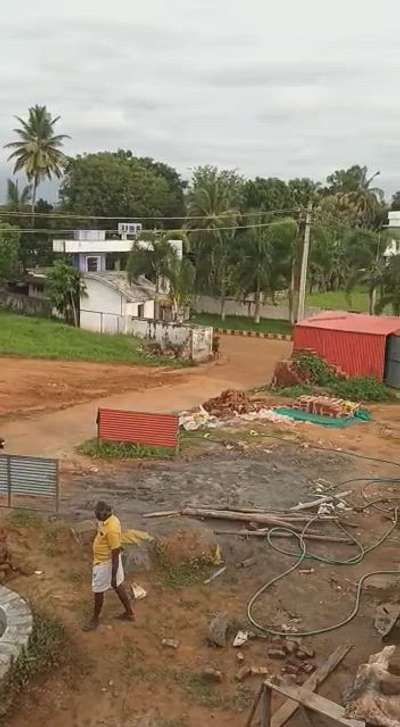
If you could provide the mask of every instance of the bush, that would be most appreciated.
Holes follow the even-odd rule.
[[[84,456],[100,459],[172,459],[176,454],[175,449],[164,447],[155,447],[131,443],[102,441],[97,439],[91,439],[78,446],[77,451]]]
[[[326,386],[338,380],[338,377],[335,371],[331,368],[327,362],[315,355],[305,351],[294,354],[293,359],[295,361],[296,367],[303,375],[306,382],[312,384],[320,386]]]
[[[392,391],[382,383],[371,377],[357,377],[344,380],[338,380],[329,387],[331,392],[335,394],[340,398],[358,401],[386,401],[394,398]]]

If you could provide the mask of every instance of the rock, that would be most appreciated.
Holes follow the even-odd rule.
[[[286,656],[285,650],[280,648],[274,648],[276,647],[268,649],[268,656],[273,659],[284,659]]]
[[[177,529],[175,524],[173,529],[166,534],[157,537],[155,547],[162,563],[174,567],[184,564],[190,563],[219,565],[221,561],[218,542],[214,533],[210,528],[193,521],[187,521],[184,526]],[[163,525],[166,528],[170,527],[168,523],[157,523],[159,530]]]
[[[132,573],[136,574],[141,571],[147,572],[152,570],[152,565],[151,554],[152,544],[149,542],[144,542],[139,545],[135,544],[124,544],[124,550],[123,557],[124,569],[127,574]]]
[[[201,673],[202,678],[208,681],[215,683],[219,683],[223,681],[223,673],[220,671],[212,667],[206,667]]]
[[[242,681],[252,675],[252,671],[251,667],[245,666],[244,666],[237,672],[236,677],[235,677],[237,681]]]
[[[179,640],[168,638],[163,638],[161,642],[164,647],[175,649],[175,650],[179,648],[180,644]]]
[[[220,647],[225,647],[227,642],[227,634],[229,626],[229,620],[226,614],[221,612],[216,615],[212,620],[209,625],[208,630],[208,640],[210,643]]]
[[[311,647],[303,646],[302,647],[297,649],[296,654],[297,657],[301,659],[314,658],[315,654],[315,652]]]
[[[253,566],[255,563],[256,565],[257,560],[255,556],[251,557],[249,557],[245,559],[238,564],[238,567],[247,568]]]
[[[297,675],[299,671],[299,667],[296,666],[292,664],[286,664],[283,670],[286,673],[293,675]]]
[[[238,662],[243,662],[245,659],[245,657],[242,652],[237,652],[236,654],[236,658]]]
[[[313,672],[315,669],[316,668],[314,664],[307,662],[302,665],[302,669],[305,673],[309,674]]]
[[[255,666],[251,667],[251,675],[254,676],[269,676],[270,672],[268,668],[266,667],[253,667]]]
[[[379,634],[384,638],[388,636],[398,621],[400,614],[400,607],[398,604],[388,603],[378,605],[375,612],[374,625]]]
[[[291,640],[287,640],[284,644],[283,647],[288,655],[294,655],[298,648],[298,646],[295,641]]]

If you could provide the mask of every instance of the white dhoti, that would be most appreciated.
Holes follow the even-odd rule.
[[[101,593],[105,592],[111,588],[112,570],[112,561],[111,559],[93,566],[92,577],[92,591],[95,593]],[[121,555],[119,555],[119,562],[116,577],[116,585],[119,586],[124,580],[124,574]]]

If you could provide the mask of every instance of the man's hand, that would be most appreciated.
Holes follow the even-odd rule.
[[[111,587],[114,589],[118,588],[117,587],[117,574],[119,566],[120,548],[112,550],[112,564]]]

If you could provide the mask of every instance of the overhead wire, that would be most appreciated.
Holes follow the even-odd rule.
[[[131,216],[122,214],[117,216],[80,214],[73,213],[43,212],[30,212],[10,211],[0,210],[0,217],[7,216],[29,218],[42,217],[50,219],[69,219],[92,220],[113,220],[122,222],[127,221],[153,220],[158,221],[172,221],[179,220],[181,221],[194,220],[213,219],[213,215],[209,215],[161,216],[156,215],[150,216],[141,215]],[[259,210],[244,212],[227,211],[217,215],[215,215],[215,219],[227,217],[248,217],[265,216],[271,214],[282,214],[292,212],[300,212],[306,210],[299,206],[285,209]]]

